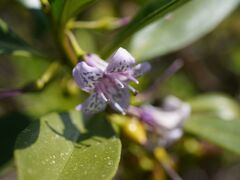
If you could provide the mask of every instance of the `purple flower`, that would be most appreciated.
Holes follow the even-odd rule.
[[[181,137],[182,135],[182,128],[183,124],[190,114],[191,110],[190,104],[183,102],[174,96],[170,96],[166,98],[165,99],[161,108],[155,107],[150,105],[146,105],[139,108],[133,107],[129,107],[128,112],[132,115],[136,116],[143,121],[152,132],[156,132],[162,136],[160,144],[162,145],[166,145],[171,143],[175,141]]]
[[[143,74],[150,69],[150,64],[146,63],[140,64],[134,66],[135,60],[128,51],[120,47],[109,59],[107,63],[94,54],[87,55],[85,58],[86,60],[77,64],[73,71],[73,76],[76,82],[80,87],[84,91],[91,93],[90,97],[83,103],[77,106],[76,109],[82,111],[87,114],[92,114],[97,113],[104,110],[108,103],[114,110],[123,113],[124,115],[129,105],[129,89],[136,95],[136,90],[127,83],[130,81],[132,81],[138,84],[137,77]]]

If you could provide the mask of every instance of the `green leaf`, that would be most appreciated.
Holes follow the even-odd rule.
[[[165,15],[175,9],[189,1],[190,0],[152,0],[146,4],[137,14],[133,19],[126,27],[122,29],[116,37],[116,39],[107,47],[106,48],[104,54],[105,56],[108,55],[121,45],[122,43],[136,32],[145,26],[157,19],[164,16]]]
[[[240,130],[239,132],[240,126],[240,121],[236,120],[226,121],[218,117],[202,115],[194,115],[196,116],[192,116],[188,121],[187,120],[184,127],[186,131],[193,134],[203,138],[230,151],[234,152],[240,155]]]
[[[224,94],[210,93],[211,94],[206,94],[198,96],[188,101],[190,104],[192,108],[192,112],[196,114],[203,114],[201,113],[208,114],[213,114],[221,118],[221,119],[228,120],[236,119],[240,118],[240,113],[239,111],[240,107],[237,101],[236,101],[232,98]]]
[[[239,0],[230,0],[226,1],[212,0],[193,0],[173,12],[164,18],[159,19],[158,21],[146,27],[135,35],[132,40],[131,45],[131,51],[136,58],[141,60],[145,60],[174,51],[175,51],[184,47],[195,41],[206,34],[212,30],[231,12],[236,8],[239,3]]]
[[[20,180],[25,180],[30,179],[39,180],[52,179],[50,180],[69,179],[81,179],[88,180],[97,179],[102,180],[111,179],[114,175],[118,166],[120,158],[121,144],[119,138],[117,138],[110,124],[104,119],[100,117],[96,117],[88,120],[83,119],[80,113],[75,111],[70,112],[57,114],[58,113],[52,113],[41,118],[40,121],[35,121],[19,135],[16,144],[15,157],[18,170],[18,176]]]
[[[0,54],[4,54],[15,53],[18,51],[29,51],[29,50],[33,51],[33,49],[23,40],[18,37],[14,32],[10,30],[7,24],[1,19],[0,20]]]
[[[52,14],[55,21],[58,25],[65,25],[69,19],[75,16],[84,8],[88,5],[92,3],[97,0],[55,0],[51,1]]]
[[[59,86],[62,82],[61,80],[56,80],[55,82],[51,82],[47,87],[40,92],[32,93],[26,93],[17,97],[16,98],[18,102],[21,102],[21,110],[28,115],[32,117],[37,118],[47,113],[57,111],[66,111],[73,108],[82,101],[83,101],[83,94],[78,95],[68,95],[64,94],[64,92],[63,87]]]
[[[13,106],[35,119],[43,115],[48,113],[57,111],[59,112],[66,111],[73,108],[82,101],[85,97],[83,93],[79,91],[79,87],[73,83],[71,75],[71,70],[64,66],[62,66],[61,69],[56,76],[43,90],[39,92],[27,93],[22,94],[18,96],[14,97]],[[29,57],[15,56],[5,62],[3,66],[0,66],[0,72],[5,72],[0,78],[0,86],[4,89],[13,89],[20,88],[31,82],[38,80],[44,73],[51,63],[46,59],[39,57],[31,56]],[[74,93],[69,92],[69,87],[72,91],[73,88]],[[11,69],[7,71],[5,69]],[[12,78],[5,78],[10,77]]]

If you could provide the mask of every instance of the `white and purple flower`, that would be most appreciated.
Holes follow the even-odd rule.
[[[147,105],[140,107],[139,108],[130,106],[128,110],[128,113],[139,118],[140,119],[146,124],[150,131],[158,133],[163,138],[160,138],[160,142],[159,143],[164,146],[172,143],[179,139],[182,135],[183,134],[182,127],[185,121],[189,116],[191,112],[191,108],[189,104],[185,102],[183,102],[179,99],[173,96],[169,96],[164,99],[164,100],[163,104],[161,108],[152,106],[153,105]]]
[[[136,78],[141,75],[150,70],[150,64],[148,63],[139,64],[135,66],[135,60],[128,51],[120,47],[109,59],[107,63],[94,54],[90,54],[85,57],[85,61],[78,63],[73,70],[73,76],[76,82],[82,90],[86,92],[91,93],[90,97],[83,103],[77,106],[76,109],[82,111],[87,114],[94,114],[104,110],[108,104],[115,110],[123,114],[126,114],[130,99],[129,90],[136,94],[136,90],[127,83],[130,81],[132,81],[138,84],[138,80]]]

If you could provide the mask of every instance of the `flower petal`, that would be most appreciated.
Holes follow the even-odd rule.
[[[111,73],[116,72],[124,72],[132,68],[133,64],[135,64],[135,60],[128,51],[123,48],[119,48],[110,58],[108,62],[109,64],[107,68],[107,72]]]
[[[117,87],[116,85],[115,87],[111,87],[111,93],[107,96],[109,96],[110,101],[109,103],[112,108],[117,111],[123,113],[121,114],[125,114],[127,111],[129,105],[130,97],[129,92],[127,87],[121,88]]]
[[[76,82],[80,87],[83,90],[87,92],[88,92],[94,89],[95,87],[95,85],[98,81],[100,79],[103,77],[103,71],[95,67],[92,67],[88,65],[88,64],[84,62],[79,62],[73,70],[73,76]]]
[[[85,59],[88,65],[94,67],[95,67],[102,70],[103,71],[105,71],[107,66],[108,66],[108,63],[103,60],[98,56],[95,54],[89,54],[85,56]]]
[[[144,111],[150,114],[151,114],[152,118],[150,119],[154,122],[151,123],[155,124],[155,126],[159,128],[159,131],[166,131],[174,129],[179,127],[182,126],[183,123],[185,119],[182,116],[181,112],[180,112],[177,110],[170,111],[166,111],[160,108],[157,108],[153,106],[149,105],[142,107],[143,111]],[[145,121],[145,119],[142,120]]]
[[[136,65],[133,69],[133,77],[138,77],[142,75],[151,69],[151,65],[148,63],[144,63]]]
[[[86,114],[93,114],[103,111],[106,107],[107,103],[106,102],[101,95],[97,93],[93,93],[84,103],[77,106],[76,109],[77,110],[81,111]]]
[[[160,145],[165,147],[168,146],[172,144],[182,137],[183,133],[183,130],[181,128],[178,128],[168,131],[162,133],[162,138],[160,138],[159,142],[159,146]]]

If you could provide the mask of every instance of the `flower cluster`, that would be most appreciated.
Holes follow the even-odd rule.
[[[115,110],[125,115],[129,104],[129,90],[131,90],[135,95],[137,92],[133,87],[128,84],[129,81],[132,81],[138,84],[139,83],[136,78],[140,76],[149,70],[150,70],[150,64],[148,63],[139,64],[135,66],[135,60],[128,51],[120,47],[109,59],[107,62],[103,60],[94,54],[90,54],[85,57],[85,61],[79,62],[73,70],[73,76],[76,82],[82,90],[86,92],[91,93],[90,97],[83,103],[77,106],[76,109],[80,110],[86,114],[94,114],[104,110],[107,104],[108,104]]]

